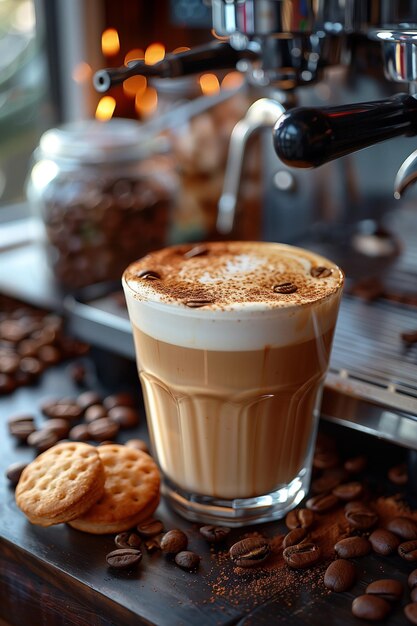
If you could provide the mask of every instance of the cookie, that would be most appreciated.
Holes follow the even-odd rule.
[[[105,476],[104,468],[96,448],[90,445],[79,442],[66,442],[55,445],[40,455],[26,467],[20,478],[15,492],[16,502],[19,507],[33,524],[47,526],[67,522],[80,516],[100,498],[104,490]]]
[[[117,533],[130,529],[152,515],[159,503],[160,491],[160,475],[157,466],[151,457],[143,451],[116,444],[108,444],[97,447],[106,475],[104,492],[100,500],[81,516],[69,522],[70,526],[82,531],[97,534]]]

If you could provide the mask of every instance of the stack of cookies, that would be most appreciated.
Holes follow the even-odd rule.
[[[77,529],[94,534],[118,533],[129,529],[150,517],[159,504],[160,490],[160,478],[159,471],[154,461],[147,453],[140,450],[112,443],[96,447],[80,442],[64,442],[54,446],[40,455],[24,469],[16,488],[16,503],[34,525],[49,526],[65,522]]]

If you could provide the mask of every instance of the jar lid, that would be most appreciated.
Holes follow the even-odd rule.
[[[163,151],[161,141],[166,149],[166,140],[145,130],[141,124],[133,120],[121,118],[114,118],[105,122],[90,120],[68,123],[46,131],[41,137],[39,147],[45,158],[58,158],[81,161],[85,163],[110,163],[116,161],[121,161],[144,158],[154,153]]]

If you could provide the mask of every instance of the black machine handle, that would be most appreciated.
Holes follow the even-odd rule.
[[[417,134],[417,99],[407,94],[400,94],[384,100],[319,109],[303,107],[292,109],[279,118],[273,132],[274,147],[280,159],[287,165],[300,168],[315,167],[358,150],[397,136]]]
[[[173,78],[216,70],[235,68],[240,59],[254,60],[258,58],[258,53],[248,48],[241,50],[236,50],[228,43],[211,42],[181,53],[169,54],[161,61],[152,65],[148,65],[142,60],[130,62],[127,66],[99,70],[93,77],[93,83],[96,90],[100,92],[108,91],[113,86],[121,83],[128,78],[138,74],[150,77]]]

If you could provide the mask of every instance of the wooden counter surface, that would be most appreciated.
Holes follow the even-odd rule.
[[[190,548],[201,555],[201,565],[196,573],[185,572],[159,553],[145,554],[137,569],[129,573],[114,573],[107,568],[105,557],[114,547],[113,536],[93,536],[72,529],[65,525],[43,528],[31,525],[15,505],[14,494],[4,474],[6,468],[14,461],[30,461],[34,456],[33,451],[25,446],[18,446],[7,431],[7,418],[13,414],[27,411],[40,417],[39,404],[45,398],[74,397],[79,393],[68,372],[68,364],[63,364],[45,372],[38,386],[17,389],[13,394],[0,398],[0,619],[17,626],[63,625],[90,626],[118,626],[144,624],[163,626],[223,626],[234,624],[249,626],[279,624],[319,626],[358,626],[361,622],[351,615],[352,599],[362,593],[369,582],[377,578],[396,577],[406,585],[407,576],[414,567],[397,556],[383,558],[373,554],[355,561],[359,574],[357,582],[351,591],[342,594],[330,593],[323,585],[324,564],[307,572],[289,572],[284,565],[278,570],[251,569],[243,573],[235,571],[227,555],[227,547],[250,529],[234,529],[226,547],[211,548],[199,534],[197,525],[179,518],[163,501],[155,514],[167,529],[180,528],[188,532]],[[367,439],[365,435],[335,428],[343,444],[351,446],[352,456],[369,445],[374,459],[380,459],[390,466],[403,457],[404,452],[394,446]],[[410,601],[407,588],[400,606],[394,608],[383,624],[400,626],[408,623],[401,608]],[[282,521],[259,526],[255,529],[269,537],[287,532]],[[134,437],[147,437],[143,419],[139,430],[125,432],[120,441]],[[103,396],[118,390],[96,386]]]

